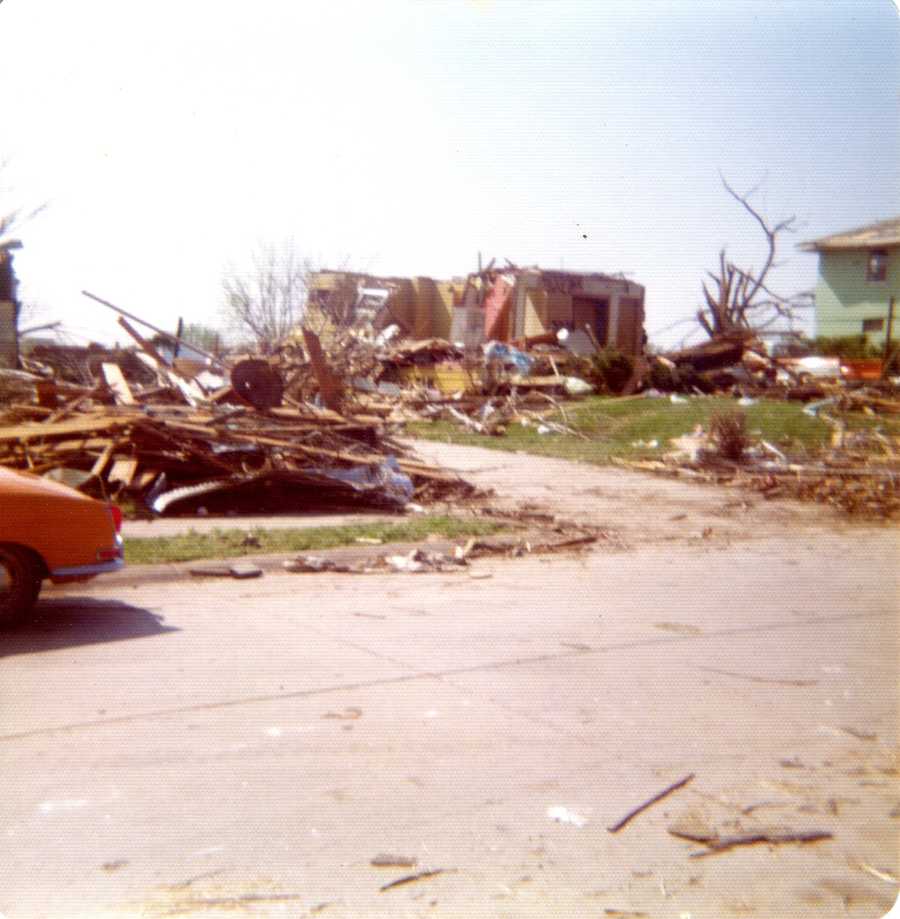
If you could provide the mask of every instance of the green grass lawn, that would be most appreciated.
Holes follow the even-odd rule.
[[[723,397],[686,397],[686,402],[671,402],[668,397],[619,399],[604,397],[590,397],[579,402],[563,403],[566,419],[556,413],[552,420],[566,423],[582,435],[538,434],[536,428],[511,423],[503,436],[487,436],[465,431],[453,422],[416,422],[408,425],[409,434],[422,438],[606,464],[614,458],[639,459],[658,457],[669,449],[669,439],[691,432],[698,423],[706,427],[713,413],[740,411],[745,412],[747,430],[752,439],[760,437],[799,457],[811,455],[830,441],[831,429],[825,422],[804,414],[802,403],[763,400],[743,408],[734,399]],[[654,440],[660,445],[656,449],[638,445]]]
[[[391,522],[378,522],[329,527],[282,529],[255,528],[249,531],[235,528],[217,529],[204,533],[193,531],[175,536],[125,538],[125,561],[130,565],[167,563],[211,559],[233,558],[250,555],[316,551],[355,544],[359,540],[380,540],[384,543],[417,542],[433,534],[450,539],[487,536],[510,528],[503,523],[471,517],[420,516]]]

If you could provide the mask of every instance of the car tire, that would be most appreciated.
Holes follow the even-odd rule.
[[[7,629],[20,624],[29,616],[39,594],[42,580],[39,563],[31,553],[21,547],[0,545],[0,629]]]

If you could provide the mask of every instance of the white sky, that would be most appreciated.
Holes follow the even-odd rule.
[[[817,259],[794,249],[795,242],[900,214],[900,36],[897,9],[889,0],[646,0],[640,2],[329,2],[202,0],[0,0],[0,83],[4,88],[0,134],[0,211],[48,204],[42,213],[18,229],[25,246],[17,257],[22,299],[41,305],[41,318],[64,320],[75,341],[124,339],[113,313],[79,295],[83,287],[169,329],[178,320],[223,326],[221,279],[229,264],[246,266],[255,247],[289,241],[316,262],[385,274],[449,277],[474,269],[478,254],[551,268],[623,272],[647,287],[647,328],[656,342],[675,342],[689,327],[654,336],[653,332],[694,313],[705,271],[716,267],[722,245],[740,263],[757,266],[764,256],[763,235],[720,185],[719,170],[742,192],[762,183],[753,200],[771,219],[797,214],[800,232],[785,241],[774,286],[785,294],[814,286]]]

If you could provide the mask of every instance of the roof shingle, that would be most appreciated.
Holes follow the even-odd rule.
[[[900,217],[894,218],[799,244],[798,248],[807,251],[820,251],[850,249],[864,249],[876,247],[900,246]]]

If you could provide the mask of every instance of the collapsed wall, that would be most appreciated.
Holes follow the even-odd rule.
[[[313,308],[322,309],[345,321],[371,321],[376,331],[396,323],[404,334],[413,339],[441,338],[474,347],[491,340],[510,342],[561,330],[587,330],[600,347],[614,347],[633,357],[642,353],[644,342],[644,287],[620,275],[542,270],[538,268],[510,268],[501,270],[490,267],[462,278],[441,281],[426,277],[381,277],[341,271],[315,271],[310,280],[310,303]]]

